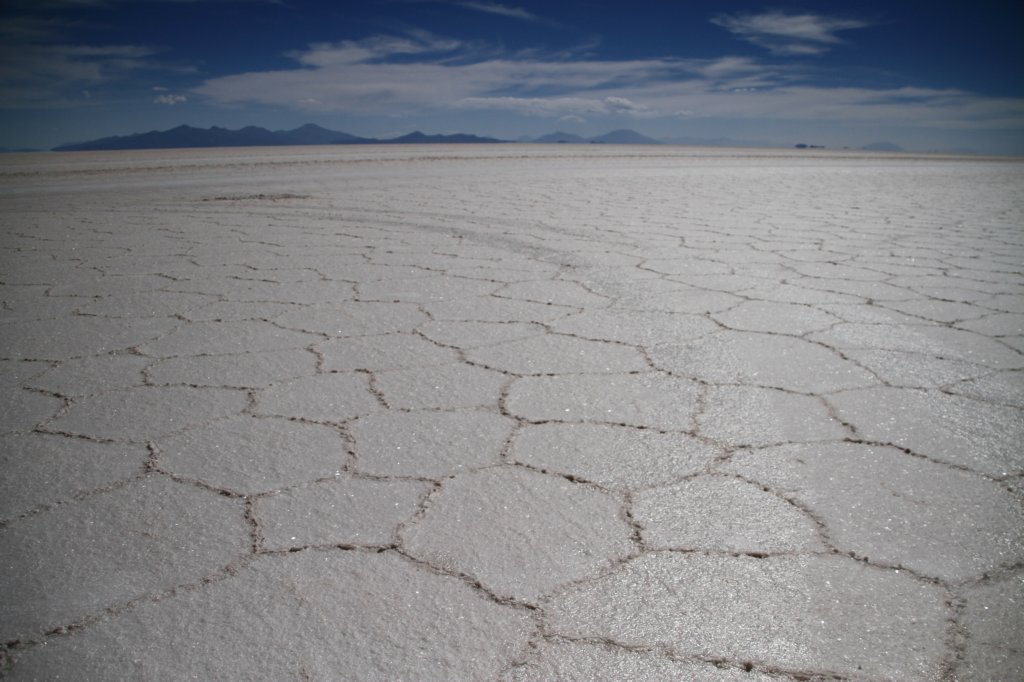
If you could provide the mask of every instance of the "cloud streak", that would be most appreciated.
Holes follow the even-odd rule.
[[[423,32],[398,37],[379,37],[333,44],[315,44],[292,55],[297,68],[239,74],[206,80],[192,93],[224,105],[252,103],[363,116],[412,116],[416,114],[482,110],[501,111],[533,117],[644,118],[670,117],[843,122],[873,121],[939,127],[956,120],[958,126],[980,128],[1024,126],[1024,99],[983,98],[962,90],[842,88],[816,86],[811,72],[797,65],[768,65],[749,58],[608,60],[536,55],[475,57],[464,44]],[[851,27],[851,23],[770,22],[756,24],[763,35],[771,26],[776,35],[833,45],[835,31]]]
[[[384,36],[376,36],[358,41],[350,40],[333,43],[314,43],[305,50],[289,53],[289,57],[306,66],[317,67],[330,67],[371,63],[401,56],[440,54],[451,53],[463,46],[459,41],[441,38],[427,32],[418,31],[410,33],[408,37]]]
[[[516,7],[512,7],[497,3],[469,1],[456,3],[461,7],[472,10],[501,16],[529,21],[543,21],[540,17],[522,8]]]
[[[148,47],[127,45],[89,46],[56,44],[52,45],[10,45],[0,48],[0,100],[6,108],[25,108],[72,102],[80,99],[80,91],[85,88],[95,88],[126,78],[131,74],[157,67],[148,59],[158,51]]]
[[[601,99],[578,97],[523,98],[519,97],[473,97],[465,98],[454,103],[455,108],[479,110],[499,110],[510,111],[533,116],[556,117],[560,119],[580,119],[579,115],[603,115],[626,114],[641,116],[651,113],[646,106],[634,102],[624,97],[609,96]]]
[[[85,105],[95,106],[113,97],[124,98],[118,87],[142,79],[142,74],[153,71],[186,73],[194,70],[180,65],[163,63],[155,57],[165,49],[145,45],[129,44],[80,44],[68,37],[84,24],[81,20],[45,12],[41,14],[14,15],[0,20],[0,109],[28,109]],[[100,0],[53,0],[39,3],[12,3],[15,9],[21,4],[34,10],[51,8],[100,6]]]
[[[352,113],[377,114],[452,107],[469,98],[540,98],[555,90],[570,92],[591,89],[612,89],[616,81],[641,82],[669,78],[672,73],[687,69],[683,61],[662,60],[600,61],[502,57],[475,59],[459,43],[423,33],[400,38],[375,37],[361,41],[311,45],[307,50],[290,55],[301,68],[239,74],[208,80],[195,89],[196,93],[222,103],[255,102],[287,106],[312,97],[325,107]],[[614,91],[597,98],[618,96]]]
[[[711,22],[729,31],[738,37],[780,55],[813,55],[822,53],[834,46],[843,42],[836,34],[840,32],[868,27],[869,23],[861,20],[832,17],[808,13],[793,14],[774,11],[758,14],[722,14],[712,18]]]

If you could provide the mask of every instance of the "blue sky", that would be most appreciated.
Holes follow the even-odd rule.
[[[369,0],[328,2],[296,0],[4,0],[0,19],[0,147],[39,147],[189,124],[199,126],[290,128],[309,122],[358,135],[388,137],[418,129],[431,133],[465,132],[514,139],[562,130],[590,136],[626,126],[656,138],[729,138],[787,145],[802,142],[838,147],[890,141],[912,150],[971,149],[982,153],[1024,154],[1024,13],[1011,2],[922,2],[903,0],[850,2],[612,1]]]

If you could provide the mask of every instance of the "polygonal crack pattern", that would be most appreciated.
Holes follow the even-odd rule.
[[[1024,494],[1024,198],[1021,164],[838,155],[823,161],[776,151],[745,158],[676,148],[516,151],[504,146],[419,152],[365,148],[263,155],[226,151],[139,163],[129,156],[37,161],[31,173],[3,164],[0,251],[0,677],[118,679],[421,679],[992,680],[1024,677]]]
[[[403,546],[413,557],[469,575],[499,597],[533,603],[541,596],[581,578],[595,574],[632,553],[631,528],[618,512],[620,503],[604,492],[517,467],[500,467],[458,476],[444,485],[421,520],[402,533]]]

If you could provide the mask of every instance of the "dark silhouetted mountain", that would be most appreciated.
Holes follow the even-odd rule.
[[[592,143],[623,144],[661,144],[661,142],[643,135],[635,131],[626,129],[620,129],[596,137],[586,138],[573,134],[560,131],[539,137],[534,140],[535,143],[569,143],[573,144]]]
[[[534,139],[532,142],[537,143],[571,143],[575,144],[589,142],[586,138],[574,134],[561,131],[557,131]]]
[[[436,144],[493,143],[501,143],[505,141],[496,138],[482,137],[470,134],[428,135],[419,131],[414,132],[395,138],[383,140],[377,140],[378,143],[395,144]]]
[[[862,146],[861,149],[867,151],[898,152],[904,151],[901,147],[889,142],[878,142]]]
[[[330,130],[314,124],[306,124],[298,128],[288,131],[277,131],[276,134],[287,140],[286,144],[297,145],[310,145],[350,143],[364,143],[371,140],[342,132]]]
[[[635,131],[627,129],[619,129],[600,136],[590,138],[590,143],[625,144],[661,144],[661,142],[652,138],[643,135]]]
[[[464,143],[498,143],[502,140],[466,134],[440,135],[427,135],[419,131],[397,138],[385,140],[366,138],[331,130],[312,124],[307,124],[295,129],[286,131],[272,131],[259,127],[251,126],[236,130],[215,127],[204,129],[183,125],[167,131],[153,131],[134,135],[109,137],[87,142],[68,144],[57,147],[53,151],[121,150],[258,146],[402,143],[406,144],[431,143],[455,144]]]
[[[55,151],[122,150],[162,148],[219,147],[281,145],[292,143],[287,140],[288,133],[273,132],[252,125],[235,131],[215,126],[209,129],[202,129],[184,125],[166,131],[153,131],[133,135],[108,137],[92,141],[55,147]]]

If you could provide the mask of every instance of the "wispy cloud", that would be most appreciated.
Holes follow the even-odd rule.
[[[823,53],[832,47],[843,42],[836,34],[840,31],[864,28],[870,26],[869,22],[856,19],[833,17],[808,13],[796,14],[773,11],[759,14],[722,14],[712,18],[711,22],[724,28],[742,39],[781,55],[811,55]]]
[[[304,65],[323,68],[369,63],[387,60],[393,57],[412,55],[435,55],[454,52],[462,46],[459,41],[441,38],[425,31],[410,32],[409,37],[377,36],[358,41],[343,41],[336,43],[314,43],[305,50],[293,52],[286,55]]]
[[[471,49],[461,49],[461,44],[423,32],[400,37],[378,37],[335,44],[313,44],[306,50],[290,55],[302,68],[238,74],[209,80],[197,87],[195,92],[222,102],[257,102],[286,105],[313,98],[323,106],[355,113],[406,112],[450,106],[468,98],[537,98],[554,90],[571,91],[609,87],[616,80],[642,82],[659,77],[658,72],[679,69],[680,65],[662,60],[612,61],[573,61],[504,55],[474,59]]]
[[[61,102],[66,103],[78,100],[82,89],[93,89],[124,78],[129,74],[154,67],[149,58],[158,51],[144,46],[122,45],[91,46],[59,45],[10,45],[0,48],[0,103],[7,107],[32,107]]]
[[[485,109],[513,111],[528,115],[557,117],[561,120],[570,120],[579,119],[580,114],[596,115],[625,114],[644,115],[650,113],[647,107],[623,97],[610,96],[600,99],[577,97],[523,98],[519,97],[468,97],[453,103],[456,108],[481,110]]]
[[[178,104],[183,103],[187,101],[187,96],[176,94],[165,94],[156,96],[153,100],[154,104],[168,105],[172,106]]]
[[[530,21],[543,21],[540,17],[522,8],[509,6],[497,3],[470,1],[456,2],[456,4],[467,9],[494,14],[506,17]]]
[[[0,19],[0,107],[7,109],[72,106],[85,103],[93,105],[103,102],[115,92],[116,86],[125,84],[148,71],[189,73],[193,68],[161,62],[156,56],[165,50],[151,46],[132,44],[82,44],[71,37],[84,26],[93,26],[82,20],[52,12],[37,13],[41,10],[105,5],[101,0],[40,0],[36,3],[19,0],[11,0],[11,9],[27,8],[33,11]],[[123,98],[123,92],[112,96]]]
[[[897,125],[911,120],[921,126],[943,126],[957,120],[957,125],[977,128],[1024,127],[1024,99],[984,98],[965,91],[918,88],[887,89],[822,87],[816,84],[817,73],[798,65],[769,65],[750,58],[729,56],[718,59],[688,59],[600,60],[560,55],[480,53],[461,44],[426,32],[397,37],[382,37],[332,44],[317,44],[292,55],[297,68],[237,74],[204,81],[192,93],[224,105],[255,103],[365,116],[388,116],[478,110],[502,111],[535,117],[582,116],[593,122],[603,117],[670,117],[808,121],[874,121]],[[829,33],[806,27],[791,33],[827,41]]]

